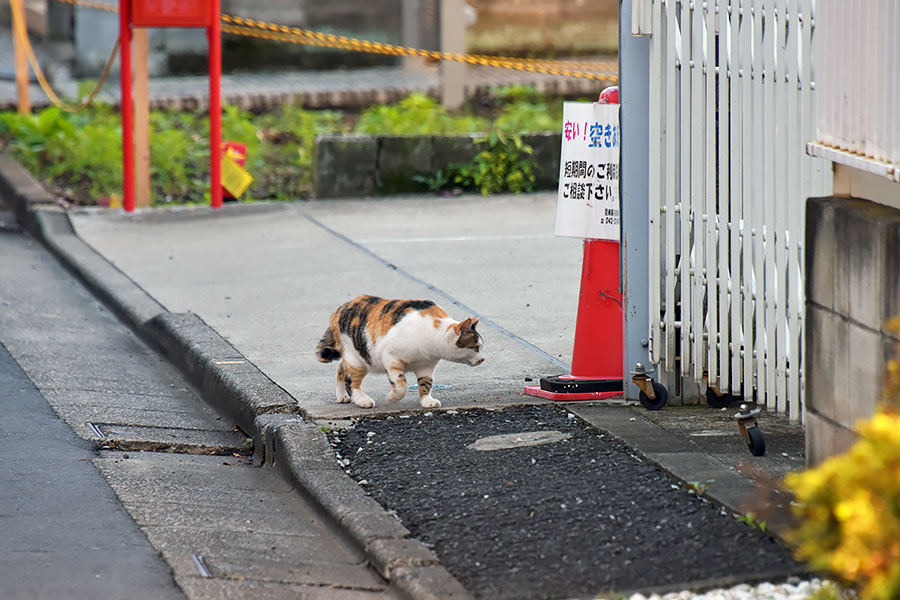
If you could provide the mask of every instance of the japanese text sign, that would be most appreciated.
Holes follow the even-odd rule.
[[[620,241],[619,162],[621,139],[619,125],[619,105],[609,104],[566,102],[564,106],[561,158],[555,235],[562,236],[615,241]]]

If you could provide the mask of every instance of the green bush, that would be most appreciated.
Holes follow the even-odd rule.
[[[66,119],[64,114],[60,109],[52,107],[33,115],[26,115],[13,112],[0,113],[0,133],[8,142],[8,147],[23,163],[26,167],[36,172],[44,169],[44,165],[56,166],[67,159],[65,149],[74,146],[79,137],[78,130]]]
[[[471,164],[455,166],[456,172],[452,179],[457,184],[463,187],[477,189],[484,195],[509,191],[515,193],[520,193],[533,191],[535,184],[534,170],[536,165],[531,155],[534,150],[517,136],[508,137],[498,130],[477,141],[487,146],[475,158]]]
[[[55,165],[49,165],[49,172],[54,181],[64,181],[67,176],[74,187],[85,191],[89,196],[95,198],[121,193],[122,185],[122,144],[120,131],[101,124],[89,124],[78,130],[78,139],[65,161]]]
[[[791,534],[790,539],[797,547],[797,557],[809,562],[814,569],[829,571],[843,583],[858,589],[863,600],[894,600],[900,597],[900,358],[889,361],[883,404],[874,416],[856,424],[860,439],[846,453],[831,457],[816,468],[786,477],[786,486],[797,497],[794,511],[801,523]],[[900,334],[900,318],[895,318],[889,326]]]
[[[169,203],[175,198],[182,198],[190,195],[191,175],[198,170],[197,160],[187,162],[184,157],[193,156],[192,149],[193,145],[189,135],[183,130],[177,129],[164,129],[154,132],[150,139],[151,167],[151,185],[154,197],[160,197]]]
[[[255,181],[251,189],[255,197],[280,199],[296,199],[307,193],[312,181],[315,156],[315,137],[320,134],[343,133],[347,130],[342,113],[334,111],[309,111],[293,105],[284,105],[277,111],[260,115],[257,119],[258,135],[262,141],[260,153],[261,166],[254,173]]]
[[[543,101],[543,96],[534,86],[524,85],[513,85],[509,86],[503,86],[493,89],[492,94],[500,104],[512,104],[521,102],[534,104]]]
[[[356,133],[406,135],[444,135],[483,131],[487,129],[487,120],[470,115],[453,116],[434,99],[420,93],[413,93],[395,105],[371,107],[362,114],[355,129]]]
[[[530,156],[531,148],[521,142],[520,133],[560,129],[561,103],[548,104],[531,88],[518,86],[495,90],[496,121],[467,112],[451,113],[429,96],[415,93],[393,105],[371,107],[357,117],[333,111],[309,111],[288,104],[270,113],[256,115],[233,106],[223,107],[223,140],[238,141],[247,145],[247,169],[255,178],[244,199],[295,199],[308,195],[312,183],[316,135],[353,131],[371,134],[416,135],[441,135],[495,131],[481,140],[485,147],[473,162],[425,179],[430,190],[459,184],[486,194],[503,191],[522,192],[534,189],[534,163]],[[0,112],[0,142],[54,193],[78,204],[94,204],[101,198],[121,194],[122,179],[121,122],[117,107],[96,103],[84,111],[70,114],[50,107],[34,115],[20,115],[14,112]],[[151,111],[151,196],[154,202],[202,202],[209,178],[208,118],[199,112]]]
[[[542,102],[535,103],[527,102],[519,102],[504,107],[502,113],[495,119],[495,127],[500,131],[506,134],[512,135],[538,131],[551,131],[559,128],[562,118],[561,111],[550,111],[547,104]]]

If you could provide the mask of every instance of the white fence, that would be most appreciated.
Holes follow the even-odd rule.
[[[831,176],[824,162],[806,155],[805,149],[814,129],[811,53],[814,15],[814,0],[646,0],[638,15],[650,35],[649,163],[650,211],[650,362],[699,382],[707,378],[712,389],[754,400],[799,420],[803,400],[802,367],[804,290],[803,253],[805,198],[830,193]]]

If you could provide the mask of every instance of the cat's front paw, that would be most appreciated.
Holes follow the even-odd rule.
[[[420,405],[424,408],[438,408],[441,406],[441,402],[429,395],[420,398]]]
[[[363,408],[371,408],[375,406],[375,401],[371,397],[363,393],[353,394],[352,401],[356,406]]]
[[[405,397],[407,391],[402,388],[398,387],[393,389],[388,393],[386,398],[388,403],[395,403],[401,400]]]
[[[351,402],[351,397],[342,381],[340,382],[336,389],[336,396],[337,402],[342,404]]]

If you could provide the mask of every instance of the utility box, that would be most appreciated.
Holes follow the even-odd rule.
[[[211,0],[132,0],[132,24],[136,27],[208,27],[212,18]]]

